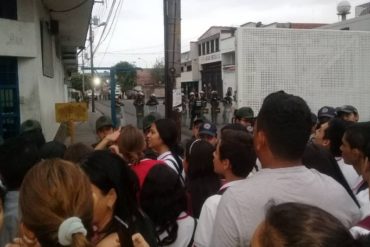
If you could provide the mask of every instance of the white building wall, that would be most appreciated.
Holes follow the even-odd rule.
[[[222,73],[223,87],[223,92],[226,93],[228,88],[231,87],[233,93],[236,88],[236,82],[235,65],[233,70],[227,70],[223,69]]]
[[[190,56],[192,68],[192,81],[199,81],[200,79],[199,63],[198,52],[198,43],[196,42],[191,42],[190,45]]]
[[[10,50],[9,56],[14,56],[18,57],[18,73],[19,85],[20,107],[20,118],[21,122],[31,118],[40,121],[47,141],[53,139],[59,126],[55,121],[54,103],[65,102],[64,75],[64,70],[60,59],[56,57],[54,37],[52,40],[52,50],[54,73],[54,77],[50,78],[43,75],[42,60],[40,24],[40,20],[49,20],[48,14],[40,1],[36,0],[32,1],[22,1],[18,0],[18,21],[11,21],[17,23],[9,26],[8,29],[14,29],[14,26],[20,26],[21,29],[27,26],[27,31],[18,33],[19,40],[24,40],[23,46],[15,51]],[[8,33],[12,32],[6,29]],[[0,50],[3,50],[1,46]]]
[[[317,112],[320,107],[325,105],[338,106],[346,104],[354,105],[359,111],[360,121],[370,121],[369,107],[370,103],[370,88],[369,84],[370,72],[369,68],[370,60],[370,32],[361,32],[322,30],[259,29],[239,28],[237,32],[237,60],[238,102],[239,106],[250,106],[258,113],[263,100],[269,93],[280,90],[300,96],[305,99],[313,112]]]

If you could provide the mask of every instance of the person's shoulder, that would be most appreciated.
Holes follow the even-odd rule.
[[[213,195],[209,197],[205,200],[203,204],[203,208],[210,209],[208,208],[213,208],[216,204],[216,208],[221,199],[221,195],[216,194],[214,195]]]

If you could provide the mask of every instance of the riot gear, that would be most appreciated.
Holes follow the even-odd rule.
[[[211,119],[213,123],[217,125],[217,119],[219,112],[220,114],[219,101],[221,100],[219,100],[217,91],[212,91],[211,94],[210,105],[211,103]]]
[[[142,129],[143,120],[144,114],[144,93],[140,91],[139,91],[136,98],[133,103],[136,109],[137,127],[137,128]]]

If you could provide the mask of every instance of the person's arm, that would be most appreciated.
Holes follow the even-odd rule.
[[[113,132],[114,133],[109,134],[105,137],[95,146],[95,150],[103,150],[107,148],[107,146],[111,145],[114,142],[116,142],[120,134],[121,130],[121,128],[118,129]]]

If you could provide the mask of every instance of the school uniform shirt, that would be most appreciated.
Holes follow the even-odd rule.
[[[350,187],[352,190],[353,191],[356,186],[358,183],[358,182],[362,180],[361,176],[357,174],[357,173],[353,167],[354,166],[345,163],[342,157],[337,157],[335,158],[341,171]]]
[[[177,164],[177,162],[176,160],[170,151],[168,151],[163,153],[157,157],[157,160],[161,160],[162,161],[171,168],[175,171],[176,171],[176,173],[180,175],[179,172],[178,167],[175,166],[181,166],[182,169],[181,174],[184,182],[185,180],[185,172],[183,168],[183,164]],[[182,163],[182,160],[180,156],[179,155],[179,159],[180,159]]]
[[[202,207],[200,215],[198,220],[198,224],[195,235],[194,240],[194,245],[198,247],[206,247],[210,246],[211,236],[212,236],[213,228],[214,223],[219,202],[221,201],[222,192],[233,186],[237,186],[243,180],[237,180],[225,184],[221,187],[218,194],[208,197],[204,203]]]
[[[187,247],[189,244],[192,238],[195,229],[194,228],[196,227],[194,218],[185,212],[181,212],[177,219],[178,228],[177,237],[174,243],[170,244],[171,245],[166,245],[166,247]],[[167,232],[163,232],[159,237],[161,240],[168,236]]]
[[[298,164],[290,167],[272,169],[266,168],[262,169],[253,176],[244,180],[237,186],[230,187],[223,195],[218,207],[215,220],[211,243],[211,247],[238,246],[249,246],[253,234],[260,223],[265,219],[266,207],[272,201],[276,204],[288,202],[295,202],[313,205],[329,212],[336,217],[348,228],[356,224],[360,219],[360,210],[345,189],[331,177],[320,173],[314,169],[309,169],[302,165]]]
[[[369,192],[369,188],[359,190],[357,194],[355,194],[356,198],[358,201],[360,205],[361,216],[361,220],[369,216],[370,216],[370,205]],[[365,182],[366,184],[366,181]]]
[[[370,216],[368,216],[353,227],[350,230],[351,233],[354,238],[356,239],[363,235],[367,235],[370,234]]]

